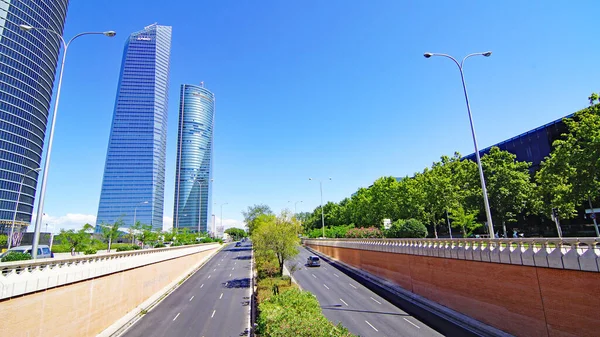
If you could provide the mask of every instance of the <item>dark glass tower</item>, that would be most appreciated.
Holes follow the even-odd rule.
[[[102,223],[111,224],[120,219],[124,221],[126,227],[132,226],[134,219],[157,229],[162,229],[163,215],[168,103],[168,91],[171,39],[172,27],[153,24],[136,33],[131,34],[125,46],[107,154],[97,219],[97,225]]]
[[[21,179],[25,175],[17,211],[15,231],[24,231],[31,221],[38,174],[32,170],[40,167],[45,135],[57,64],[61,43],[59,37],[54,34],[40,30],[34,30],[27,32],[20,30],[19,25],[24,24],[39,28],[50,29],[62,35],[67,12],[69,0],[0,0],[0,234],[9,232],[15,210]]]
[[[209,213],[209,207],[211,203],[212,152],[213,146],[214,105],[215,99],[213,93],[202,86],[185,84],[181,86],[178,135],[174,209],[174,228],[187,228],[193,231],[206,232]]]

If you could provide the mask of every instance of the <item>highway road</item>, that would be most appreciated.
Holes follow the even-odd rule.
[[[452,324],[433,315],[428,316],[427,320],[436,319],[442,321],[435,324],[438,328],[439,332],[389,302],[328,263],[321,260],[321,267],[305,267],[306,261],[311,254],[306,248],[300,247],[300,253],[295,259],[288,262],[288,268],[295,263],[301,269],[296,271],[293,276],[301,287],[317,296],[324,315],[335,324],[340,323],[348,329],[351,333],[362,336],[376,336],[399,337],[457,335],[466,336],[471,335]]]
[[[235,247],[234,243],[229,244],[219,252],[199,270],[161,302],[134,324],[120,336],[129,337],[153,337],[164,336],[183,337],[246,336],[249,321],[251,243],[247,242],[240,247]]]

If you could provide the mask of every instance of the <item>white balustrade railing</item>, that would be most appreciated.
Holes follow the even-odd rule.
[[[526,238],[486,239],[477,238],[457,239],[400,239],[303,239],[304,244],[365,250],[446,258],[530,266],[598,272],[600,271],[600,238]]]
[[[184,256],[219,247],[217,243],[162,248],[130,251],[61,258],[43,259],[0,263],[0,299],[8,298],[67,284],[118,272]]]

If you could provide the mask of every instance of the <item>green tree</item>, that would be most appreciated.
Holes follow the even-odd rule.
[[[450,218],[452,221],[452,227],[459,228],[461,229],[464,238],[468,237],[478,228],[482,227],[483,225],[476,222],[478,211],[466,211],[462,206],[458,206],[451,210],[450,214]]]
[[[501,150],[497,147],[492,147],[489,153],[483,156],[481,160],[485,176],[490,206],[493,210],[493,215],[502,225],[504,237],[507,237],[506,222],[515,220],[516,215],[525,210],[526,202],[534,198],[535,183],[531,182],[531,175],[529,171],[530,163],[516,161],[516,155]]]
[[[560,216],[567,218],[574,217],[576,213],[576,207],[583,203],[592,208],[593,204],[600,196],[600,105],[594,105],[575,113],[574,118],[564,119],[568,131],[562,138],[553,143],[553,150],[543,163],[541,169],[536,176],[538,183],[548,183],[544,191],[554,207],[558,208]],[[596,226],[596,235],[600,235]]]
[[[8,244],[8,236],[6,235],[0,235],[0,247],[6,247]]]
[[[91,240],[90,238],[90,234],[86,232],[87,228],[85,226],[78,231],[72,230],[74,229],[68,230],[61,229],[60,233],[64,243],[65,241],[71,251],[72,255],[76,252],[82,251],[89,244]]]
[[[247,237],[247,232],[244,230],[240,228],[234,228],[229,228],[224,231],[224,232],[232,237],[232,239],[236,241],[241,239],[242,238]]]
[[[590,105],[592,105],[596,104],[596,100],[597,102],[599,98],[599,95],[595,92],[591,94],[588,98]]]
[[[242,212],[248,231],[249,235],[252,235],[252,233],[256,224],[256,219],[263,215],[273,215],[273,213],[269,206],[264,204],[256,204],[253,206],[249,206],[247,210]]]
[[[279,216],[263,214],[254,219],[253,231],[251,236],[255,253],[258,257],[267,256],[271,254],[275,255],[278,263],[280,276],[282,274],[285,261],[297,255],[298,251],[299,239],[297,234],[301,229],[296,219],[292,217],[289,213],[282,212]]]
[[[426,226],[422,224],[422,222],[416,219],[408,219],[401,226],[399,231],[400,237],[407,238],[425,238],[428,234]]]
[[[141,225],[140,233],[138,235],[138,239],[142,244],[142,246],[153,243],[153,242],[157,241],[158,237],[158,233],[154,232],[151,225]]]
[[[104,240],[108,243],[107,250],[107,252],[110,252],[112,243],[114,241],[118,238],[120,233],[120,229],[123,225],[123,220],[119,219],[112,225],[107,225],[101,224],[102,228],[102,236]]]

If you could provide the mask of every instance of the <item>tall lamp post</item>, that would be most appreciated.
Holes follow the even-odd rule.
[[[51,155],[54,132],[58,109],[60,97],[64,67],[67,53],[69,45],[76,39],[81,36],[88,35],[103,35],[109,37],[114,37],[117,33],[113,31],[97,32],[83,32],[76,35],[66,42],[60,33],[53,30],[52,29],[40,28],[23,24],[18,27],[26,32],[31,32],[32,30],[45,31],[59,37],[63,45],[63,53],[58,84],[50,130],[43,171],[41,181],[41,188],[37,208],[37,212],[33,242],[32,253],[32,258],[37,259],[37,249],[39,244],[39,240],[43,210],[48,172]]]
[[[474,53],[465,56],[460,63],[453,57],[447,54],[433,53],[424,53],[424,58],[429,58],[433,56],[439,56],[448,58],[455,62],[459,69],[461,77],[467,108],[475,151],[476,158],[478,166],[482,189],[487,220],[491,239],[495,238],[491,213],[488,198],[484,175],[481,162],[472,115],[464,77],[463,66],[466,59],[473,56],[483,56],[488,57],[492,54],[491,50],[486,52]]]
[[[148,204],[150,202],[146,201],[145,201],[138,203],[134,208],[134,218],[133,225],[134,227],[136,223],[136,219],[137,209],[140,205],[144,204]]]
[[[222,203],[220,207],[221,211],[220,222],[220,227],[223,228],[223,206],[229,204],[227,203]],[[216,229],[215,230],[216,232]]]
[[[14,228],[16,220],[16,218],[18,210],[18,206],[20,202],[20,198],[25,177],[26,177],[32,172],[40,172],[41,168],[34,168],[36,169],[31,169],[26,172],[26,173],[22,175],[15,205],[15,209],[12,222],[11,228],[10,235],[8,239],[8,249],[10,249],[12,245],[12,243],[14,232]]]
[[[320,185],[320,190],[321,204],[322,222],[322,228],[323,238],[325,237],[324,220],[324,215],[323,200],[323,196],[322,181],[320,180],[318,180]],[[310,181],[314,180],[311,178],[309,178]],[[332,180],[331,176],[328,180]]]

